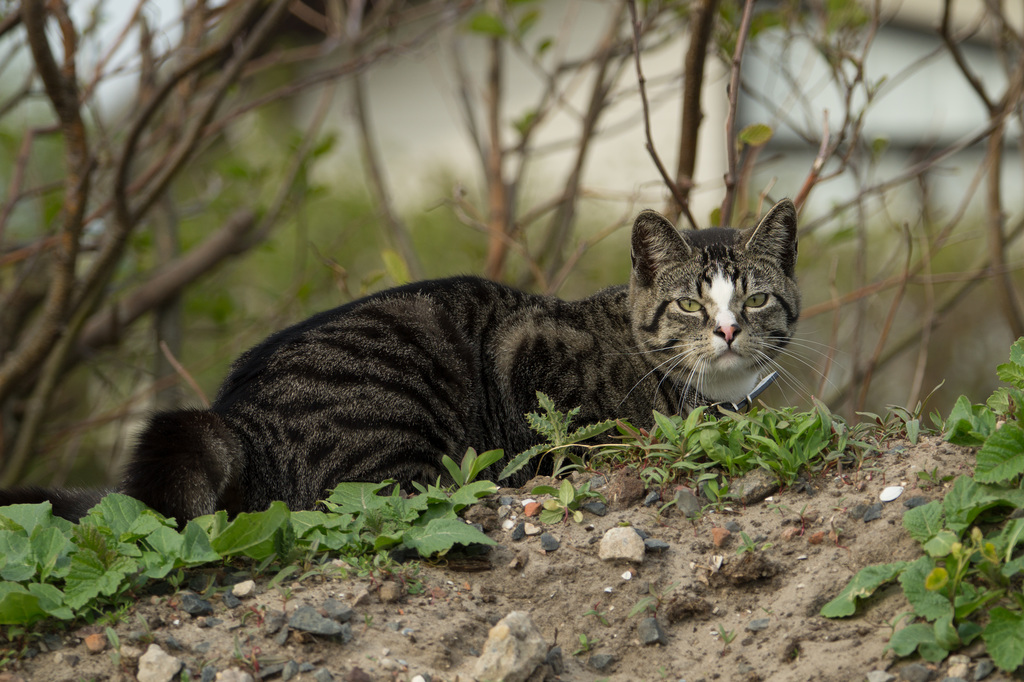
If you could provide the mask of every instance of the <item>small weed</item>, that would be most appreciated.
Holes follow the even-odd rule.
[[[661,591],[653,584],[650,585],[649,590],[650,594],[640,599],[627,615],[628,619],[640,614],[648,612],[655,616],[665,601],[680,584],[676,582],[671,584]]]
[[[717,629],[717,633],[723,645],[721,655],[723,655],[729,650],[729,646],[735,639],[737,635],[736,631],[732,630],[726,630],[723,625],[718,624]]]
[[[601,603],[595,604],[593,608],[583,613],[584,617],[589,616],[594,616],[600,623],[606,627],[610,625],[610,624],[606,616],[606,612],[602,612],[597,610],[600,605]]]
[[[600,493],[590,490],[590,481],[585,482],[577,491],[568,479],[563,479],[558,489],[544,485],[534,487],[531,492],[534,496],[546,494],[555,496],[543,503],[539,519],[543,523],[552,524],[562,522],[567,522],[570,517],[577,523],[583,522],[583,515],[579,508],[585,499],[594,498],[604,499]]]
[[[763,542],[759,548],[746,532],[740,531],[740,539],[741,545],[735,552],[740,555],[750,552],[763,551],[773,546],[771,542]]]
[[[573,656],[577,656],[583,653],[591,652],[599,643],[599,639],[595,637],[591,637],[584,633],[580,633],[578,636],[579,645],[577,649],[571,653]]]

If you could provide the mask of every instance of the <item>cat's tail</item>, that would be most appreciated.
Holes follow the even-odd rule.
[[[16,504],[35,504],[50,501],[53,515],[64,518],[70,521],[77,522],[111,490],[95,489],[20,487],[11,489],[0,489],[0,507]]]
[[[243,461],[242,450],[235,436],[217,413],[198,409],[186,409],[155,414],[140,435],[133,457],[126,468],[120,491],[143,502],[167,517],[174,517],[181,526],[190,519],[222,509],[235,513],[242,511],[237,487]]]

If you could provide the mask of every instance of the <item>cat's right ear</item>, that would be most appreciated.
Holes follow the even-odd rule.
[[[633,276],[638,285],[645,286],[652,285],[656,272],[668,263],[689,259],[692,250],[684,239],[667,219],[654,210],[644,210],[637,217],[633,225],[631,255]]]

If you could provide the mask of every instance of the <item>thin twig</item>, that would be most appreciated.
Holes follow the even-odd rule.
[[[167,361],[174,369],[177,374],[186,382],[199,398],[204,408],[210,407],[210,401],[199,385],[192,376],[176,358],[165,341],[161,340],[159,344],[160,349]]]
[[[725,192],[720,213],[721,217],[720,224],[725,227],[731,225],[732,212],[736,199],[735,194],[736,174],[738,151],[736,142],[735,123],[737,112],[742,60],[752,19],[754,0],[745,0],[744,7],[732,61],[728,94],[729,104],[725,128],[726,140],[727,171],[724,178]]]

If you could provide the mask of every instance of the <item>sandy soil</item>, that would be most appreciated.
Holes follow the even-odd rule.
[[[121,647],[105,642],[100,626],[86,627],[49,638],[50,649],[8,666],[0,680],[135,679],[140,657],[153,642],[184,665],[179,679],[239,679],[230,669],[266,679],[287,679],[298,664],[306,664],[292,679],[379,680],[470,680],[491,627],[512,611],[527,611],[548,645],[561,647],[561,664],[542,665],[530,679],[591,680],[863,680],[869,671],[886,670],[899,677],[910,664],[931,668],[931,680],[947,677],[950,665],[895,659],[885,649],[892,620],[909,608],[898,589],[884,590],[853,618],[831,621],[818,615],[819,607],[837,594],[856,571],[868,564],[915,558],[919,550],[902,528],[903,502],[913,497],[940,498],[948,484],[929,485],[917,473],[934,471],[940,476],[969,473],[974,453],[929,437],[918,444],[895,443],[881,456],[840,477],[833,472],[760,501],[707,512],[693,521],[674,508],[661,515],[635,497],[645,492],[613,475],[602,490],[610,499],[608,515],[543,527],[561,546],[545,553],[537,535],[515,541],[501,523],[497,496],[472,511],[500,544],[482,557],[423,566],[411,582],[386,585],[370,577],[317,575],[271,588],[268,575],[257,582],[255,592],[232,609],[223,601],[231,567],[196,572],[189,580],[214,607],[212,616],[189,617],[182,609],[182,592],[145,595],[115,628]],[[350,634],[328,637],[278,629],[283,615],[306,605],[322,609],[331,600],[354,608]],[[661,552],[648,551],[639,565],[600,560],[597,548],[606,530],[626,523],[669,545]],[[637,628],[642,616],[628,616],[641,599],[653,596],[665,642],[643,645]],[[880,518],[866,523],[855,514],[876,501],[887,485],[904,485],[903,496],[884,505]],[[729,522],[757,542],[758,551],[737,553],[743,544],[737,531],[717,548],[714,535]],[[510,518],[523,521],[527,490],[501,492],[514,498]],[[984,651],[973,647],[964,677],[971,680]],[[595,654],[609,654],[613,662],[597,671]],[[595,643],[582,652],[580,634]],[[987,680],[1010,679],[996,671]]]

